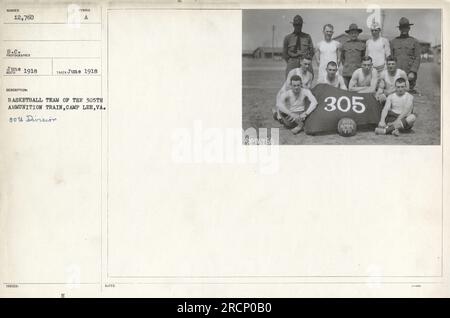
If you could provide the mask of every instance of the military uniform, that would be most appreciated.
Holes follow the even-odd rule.
[[[350,35],[350,39],[343,44],[341,48],[341,56],[340,60],[343,66],[342,74],[345,83],[348,88],[349,84],[354,71],[361,67],[362,59],[364,56],[366,47],[364,42],[356,38],[352,40],[351,32],[356,32],[359,34],[363,31],[353,22],[345,32]]]
[[[341,52],[341,59],[343,66],[342,75],[347,86],[348,87],[350,79],[351,79],[353,72],[357,69],[361,67],[362,59],[365,54],[365,43],[358,39],[354,40],[349,40],[342,45]]]
[[[397,61],[397,67],[401,69],[407,73],[409,80],[410,89],[413,90],[416,83],[418,70],[420,65],[421,51],[421,47],[419,41],[413,37],[409,36],[409,31],[411,24],[407,18],[403,17],[399,21],[399,25],[398,27],[401,33],[401,35],[391,41],[391,54]],[[410,73],[414,74],[413,78],[410,77]]]
[[[314,49],[312,40],[310,35],[306,33],[302,32],[298,33],[293,32],[284,38],[283,47],[283,57],[287,63],[286,72],[285,76],[287,77],[288,74],[292,69],[300,67],[300,63],[302,58],[307,58],[311,59],[314,55]],[[310,71],[313,75],[312,67],[310,67]]]
[[[397,61],[397,66],[408,74],[413,71],[414,75],[414,79],[409,80],[411,90],[414,87],[417,79],[417,73],[420,65],[421,51],[421,47],[419,41],[414,38],[410,36],[402,36],[397,37],[391,41],[391,54]]]

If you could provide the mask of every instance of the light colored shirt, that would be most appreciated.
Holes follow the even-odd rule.
[[[304,74],[301,68],[295,68],[289,72],[286,80],[282,88],[286,91],[290,89],[290,81],[292,77],[292,76],[297,75],[302,79],[302,87],[305,88],[311,88],[311,87],[313,76],[311,72],[307,71]]]
[[[337,62],[338,55],[338,51],[337,51],[340,46],[339,42],[335,40],[331,40],[330,42],[323,40],[318,43],[317,44],[317,50],[319,53],[319,70],[318,79],[322,78],[322,77],[326,76],[326,68],[327,64],[331,61]]]
[[[280,90],[278,91],[276,99],[276,104],[277,106],[281,102],[281,98],[282,94],[291,89],[290,81],[292,77],[292,76],[297,75],[302,79],[302,87],[305,88],[310,88],[312,83],[313,77],[313,76],[308,70],[305,75],[300,68],[295,68],[289,72],[286,80]]]
[[[384,92],[383,93],[387,96],[395,92],[395,81],[399,78],[404,78],[406,81],[406,87],[408,91],[409,89],[409,83],[408,78],[406,72],[400,69],[397,69],[394,75],[395,76],[391,76],[387,70],[382,71],[380,75],[380,78],[385,84]]]
[[[389,41],[385,38],[380,36],[376,41],[372,38],[366,41],[366,54],[372,58],[373,66],[381,71],[385,65],[386,59],[391,53]]]
[[[318,84],[321,83],[330,85],[336,88],[341,88],[339,89],[347,90],[347,85],[346,87],[345,82],[342,76],[338,74],[337,73],[333,81],[330,81],[327,75],[323,78],[318,80]]]
[[[304,89],[302,88],[298,96],[295,96],[294,92],[291,90],[289,90],[283,93],[281,97],[280,102],[288,109],[292,112],[296,113],[300,113],[305,111],[305,100],[308,99],[312,103],[310,104],[317,103],[315,97],[314,97],[309,89]]]
[[[395,113],[399,115],[404,111],[410,107],[410,111],[406,114],[408,115],[412,112],[413,98],[413,97],[410,93],[406,92],[402,96],[398,96],[396,93],[392,94],[387,97],[386,104],[390,103],[390,110]]]
[[[363,72],[362,68],[358,68],[353,74],[349,84],[349,90],[353,90],[352,88],[356,86],[357,87],[370,87],[370,86],[378,81],[378,72],[374,69],[372,67],[371,73],[370,71],[367,75]],[[374,86],[373,92],[375,92],[376,87]]]

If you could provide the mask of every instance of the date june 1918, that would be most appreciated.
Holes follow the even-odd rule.
[[[41,123],[54,122],[58,119],[54,117],[39,117],[31,115],[24,115],[26,116],[11,117],[9,118],[9,122],[12,123],[26,123],[30,122]]]

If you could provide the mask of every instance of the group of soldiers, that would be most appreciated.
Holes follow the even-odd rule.
[[[333,61],[338,68],[342,65],[341,75],[347,88],[354,73],[360,67],[364,57],[370,57],[374,67],[380,76],[382,71],[386,69],[388,56],[395,60],[398,68],[404,71],[407,75],[410,91],[414,92],[420,63],[421,49],[419,41],[409,35],[411,23],[404,16],[400,19],[398,27],[400,32],[399,36],[390,41],[380,35],[381,31],[381,25],[375,21],[370,27],[372,37],[365,43],[358,38],[362,30],[353,22],[345,31],[350,39],[341,45],[338,41],[331,39],[335,28],[330,24],[326,24],[323,28],[324,40],[320,41],[315,48],[310,35],[302,31],[304,21],[300,15],[296,15],[292,21],[294,32],[286,36],[283,43],[283,58],[287,63],[286,78],[291,70],[301,67],[303,58],[310,61],[308,69],[312,75],[312,63],[314,59],[319,63],[318,81],[324,80],[328,63]]]
[[[314,110],[317,104],[315,97],[310,91],[314,77],[312,66],[314,58],[318,66],[318,74],[317,83],[327,84],[340,89],[363,93],[374,93],[375,97],[384,107],[376,133],[399,135],[400,130],[411,128],[415,121],[416,117],[413,113],[413,96],[409,93],[414,93],[421,56],[421,47],[419,42],[409,34],[411,24],[407,18],[403,17],[399,20],[399,36],[390,41],[381,36],[381,25],[375,21],[370,27],[372,37],[365,42],[357,39],[362,31],[354,22],[345,31],[350,39],[342,44],[332,38],[334,31],[333,25],[327,24],[323,26],[324,40],[318,42],[315,49],[310,35],[302,32],[303,20],[298,14],[293,21],[294,32],[285,37],[283,45],[283,57],[287,63],[286,72],[286,81],[278,93],[274,113],[274,119],[279,121],[297,135],[303,128],[303,122]],[[309,100],[309,105],[306,109],[305,100]],[[338,72],[339,66],[343,67],[340,75]]]

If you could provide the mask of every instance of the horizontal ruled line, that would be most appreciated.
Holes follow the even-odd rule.
[[[148,10],[157,11],[155,10],[162,11],[170,10],[183,11],[236,11],[241,11],[246,10],[240,7],[238,8],[223,8],[209,7],[205,7],[201,6],[203,7],[194,8],[190,8],[168,7],[142,7],[130,8],[126,7],[122,8],[107,8],[107,11],[131,11],[135,10],[138,11],[142,10],[144,11]]]
[[[74,23],[60,22],[37,22],[33,23],[21,22],[5,22],[2,24],[17,25],[40,25],[38,24],[49,25],[55,24],[60,25],[64,24],[73,25],[99,25],[102,23],[100,22],[91,22],[93,23],[87,22]]]
[[[307,275],[281,275],[277,276],[271,275],[230,275],[212,276],[204,275],[182,276],[184,275],[178,276],[174,275],[174,276],[169,275],[161,276],[141,276],[137,275],[135,276],[131,275],[123,276],[112,275],[108,275],[108,278],[119,279],[121,278],[126,279],[146,279],[144,278],[153,279],[209,279],[213,278],[218,279],[258,278],[442,278],[442,276],[434,275],[420,275],[416,276],[400,275],[381,275],[377,276],[363,275]]]
[[[288,284],[292,285],[301,284],[321,284],[325,285],[330,284],[367,284],[367,281],[344,281],[340,282],[336,281],[325,281],[321,282],[315,281],[271,281],[255,282],[257,281],[249,282],[227,282],[223,281],[219,282],[160,282],[115,282],[107,282],[108,284],[121,285],[165,285],[169,284],[186,285],[192,284],[193,285],[199,284],[212,285],[268,285],[273,284],[277,285],[279,284],[284,285]],[[45,282],[19,282],[17,283],[2,283],[5,285],[98,285],[101,283],[95,283],[83,282],[79,283]],[[407,281],[409,282],[401,281],[381,281],[376,284],[428,284],[433,285],[442,284],[442,282],[416,281]]]
[[[197,285],[195,284],[204,285],[293,285],[308,284],[327,285],[331,284],[340,285],[340,284],[347,285],[352,284],[359,285],[365,285],[369,282],[365,281],[357,282],[352,282],[344,281],[346,282],[327,281],[321,282],[313,281],[309,282],[305,281],[292,281],[286,282],[282,281],[272,282],[267,281],[265,282],[220,282],[107,282],[115,285],[170,285],[174,284],[179,285]],[[376,282],[376,284],[406,284],[404,285],[413,284],[442,284],[442,282],[424,282],[420,281],[408,282],[382,281],[380,282]]]
[[[2,76],[7,77],[21,76],[33,77],[46,76],[50,76],[69,77],[67,76],[76,77],[99,77],[102,75],[100,74],[92,75],[86,74],[88,75],[75,75],[65,74],[57,75],[59,74],[49,75],[42,75],[44,74],[38,75],[7,75],[5,74]]]
[[[79,282],[75,283],[61,282],[15,282],[11,283],[7,282],[9,283],[2,283],[5,285],[97,285],[101,284],[97,282]]]
[[[99,59],[102,57],[3,57],[3,59]]]
[[[27,42],[64,42],[81,41],[97,42],[101,42],[101,40],[90,40],[92,39],[86,40],[79,40],[75,39],[67,40],[38,40],[34,39],[16,40],[9,40],[5,39],[2,41],[7,42],[18,42],[22,41]]]

